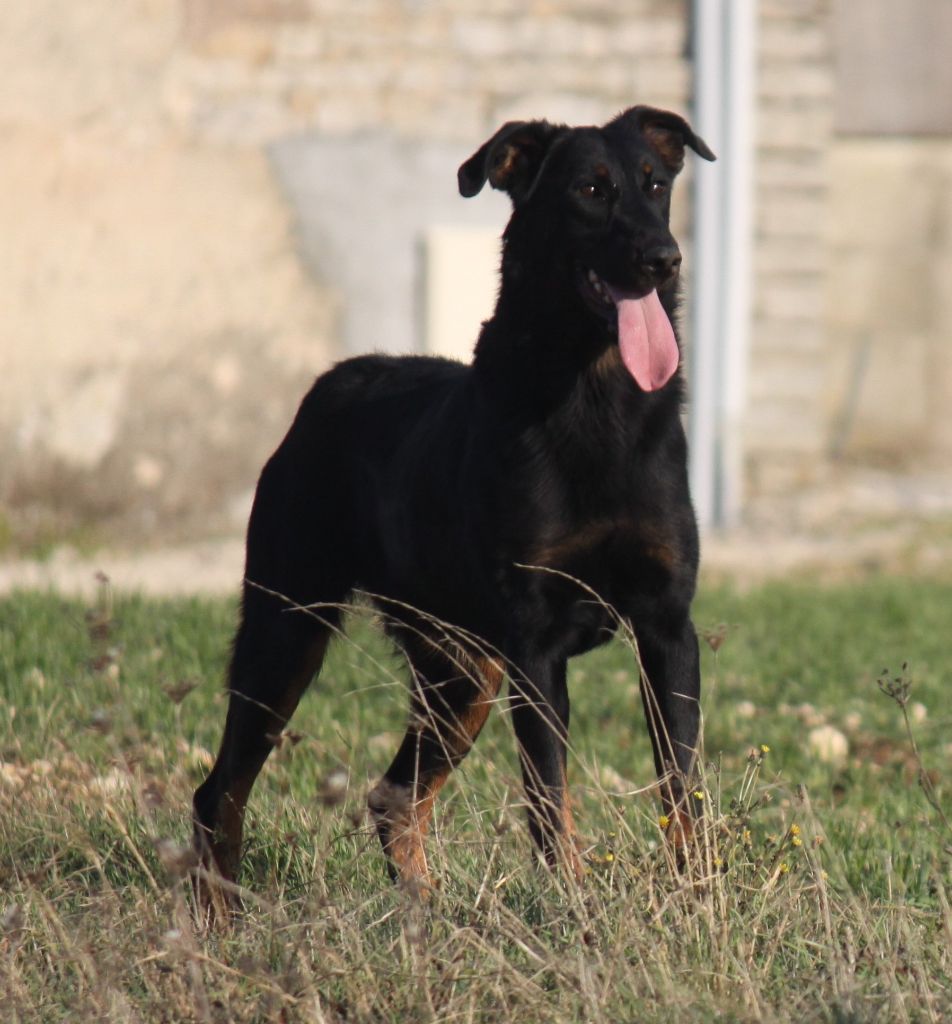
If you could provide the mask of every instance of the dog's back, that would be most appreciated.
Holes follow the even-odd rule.
[[[249,527],[247,578],[302,604],[342,600],[346,593],[355,589],[411,603],[425,601],[424,583],[429,576],[437,581],[456,578],[459,567],[446,552],[459,551],[466,533],[466,514],[458,507],[459,488],[473,478],[467,458],[475,416],[470,367],[447,359],[416,356],[369,356],[346,360],[318,379],[302,403],[289,432],[262,472]],[[428,568],[427,552],[435,556]]]

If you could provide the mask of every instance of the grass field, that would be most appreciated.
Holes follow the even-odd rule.
[[[369,613],[358,613],[258,783],[249,813],[243,883],[249,889],[241,922],[209,930],[194,922],[185,867],[189,797],[217,743],[225,708],[220,686],[235,606],[225,601],[115,599],[105,586],[94,608],[48,595],[22,593],[0,600],[0,998],[3,1021],[639,1022],[944,1020],[952,1018],[952,835],[949,785],[952,583],[895,579],[829,587],[772,584],[746,593],[708,588],[697,601],[694,619],[704,637],[705,826],[685,872],[672,865],[650,786],[653,774],[631,649],[620,641],[573,664],[572,792],[591,873],[583,889],[565,885],[534,864],[523,818],[518,768],[506,713],[494,715],[473,754],[443,793],[429,850],[439,887],[427,906],[389,884],[363,811],[366,792],[393,754],[406,714],[399,662],[374,630]],[[346,793],[330,799],[324,780],[342,766],[348,774]]]

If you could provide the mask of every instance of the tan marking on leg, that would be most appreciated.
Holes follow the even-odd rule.
[[[470,675],[479,688],[479,695],[463,711],[456,719],[451,754],[456,762],[467,754],[481,731],[489,715],[493,702],[498,695],[504,676],[502,665],[498,661],[488,657],[473,659]]]
[[[671,762],[666,762],[666,774],[661,781],[660,787],[664,812],[667,822],[664,829],[666,841],[674,852],[679,869],[685,867],[688,848],[694,844],[695,820],[688,806],[689,797],[685,790],[683,778]]]
[[[668,824],[665,830],[666,838],[669,844],[678,851],[682,850],[692,843],[694,832],[694,821],[688,812],[677,808],[668,815]]]
[[[425,795],[415,800],[411,786],[399,786],[383,778],[368,796],[368,806],[386,856],[390,859],[401,881],[426,886],[430,879],[423,841],[428,831],[436,796],[449,774],[448,767],[439,775],[429,780]]]
[[[468,753],[487,719],[494,699],[498,694],[504,675],[502,665],[495,659],[484,657],[471,659],[470,675],[479,687],[479,695],[451,722],[445,724],[448,734],[443,740],[447,763],[419,780],[414,787],[396,785],[384,777],[368,796],[368,806],[386,855],[390,859],[402,881],[427,884],[430,878],[423,841],[429,830],[435,800],[454,766]]]
[[[234,786],[221,800],[218,822],[210,843],[215,865],[222,876],[229,881],[236,880],[241,851],[244,815],[251,788],[251,781]]]
[[[214,816],[214,824],[210,827],[196,823],[193,842],[203,867],[211,874],[217,874],[229,882],[236,882],[240,861],[245,811],[251,791],[264,762],[245,765],[245,771],[232,778],[227,790],[219,794]],[[305,656],[302,667],[289,681],[275,706],[266,708],[274,720],[271,726],[272,734],[279,735],[292,716],[304,691],[320,668],[330,639],[324,635],[317,638]],[[234,702],[248,699],[237,693],[231,693],[229,712],[216,764],[232,749],[234,723],[229,721],[233,713]],[[198,886],[199,899],[208,905],[223,900],[230,903],[236,902],[232,896],[223,896],[221,890],[216,890],[212,880],[200,882]]]
[[[564,865],[573,876],[577,882],[581,882],[584,876],[584,870],[578,847],[578,841],[577,832],[571,808],[571,800],[566,773],[563,768],[562,777],[561,812],[562,820],[562,834],[559,838],[561,857]]]

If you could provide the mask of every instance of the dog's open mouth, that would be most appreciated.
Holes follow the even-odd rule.
[[[584,298],[594,312],[615,322],[620,352],[624,364],[640,388],[647,392],[658,390],[670,380],[678,368],[680,355],[674,330],[655,289],[644,295],[611,285],[589,268],[581,274],[582,281],[580,289]]]
[[[581,271],[581,285],[580,290],[588,303],[594,311],[614,322],[614,303],[604,282],[593,270]]]

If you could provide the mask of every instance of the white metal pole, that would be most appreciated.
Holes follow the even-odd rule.
[[[743,435],[752,316],[752,257],[754,214],[754,197],[757,0],[730,0],[726,34],[726,121],[727,173],[724,177],[725,200],[724,233],[725,292],[723,298],[723,338],[721,368],[720,497],[717,519],[721,526],[736,525],[742,510],[744,491],[744,452]]]
[[[721,246],[723,209],[720,180],[725,170],[721,162],[707,169],[696,162],[694,179],[695,231],[692,275],[692,345],[690,361],[691,391],[689,409],[690,467],[692,492],[700,525],[705,530],[717,521],[718,393],[722,282],[722,250]],[[694,127],[718,155],[722,154],[724,0],[694,0],[693,10],[694,54]]]
[[[692,284],[692,380],[689,424],[692,489],[701,527],[705,528],[730,526],[739,519],[743,496],[743,428],[751,315],[751,270],[756,42],[756,0],[694,0],[695,126],[719,157],[714,168],[698,167],[695,178],[695,251]]]

